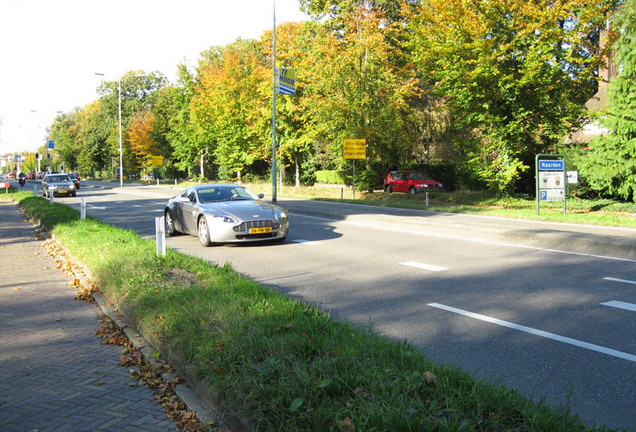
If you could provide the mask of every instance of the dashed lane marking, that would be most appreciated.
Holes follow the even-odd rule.
[[[403,262],[399,264],[401,265],[416,268],[435,272],[448,270],[448,268],[418,262],[410,261],[408,262]]]
[[[620,301],[608,301],[600,304],[602,305],[617,308],[626,310],[636,312],[636,304],[629,303]]]
[[[429,306],[468,317],[487,322],[512,329],[553,340],[615,357],[636,363],[636,355],[623,352],[597,345],[570,338],[517,324],[501,320],[491,317],[437,303],[430,303]]]
[[[622,283],[631,284],[636,285],[636,281],[627,280],[610,277],[604,277],[603,280],[612,281]]]

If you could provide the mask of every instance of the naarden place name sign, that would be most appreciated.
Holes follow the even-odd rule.
[[[366,159],[366,139],[344,139],[343,152],[343,159]]]

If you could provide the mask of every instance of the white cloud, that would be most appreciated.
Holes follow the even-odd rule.
[[[105,2],[90,0],[0,0],[0,116],[0,154],[12,151],[34,150],[45,142],[44,129],[53,119],[57,111],[69,111],[78,106],[83,106],[97,98],[96,89],[103,78],[95,75],[95,71],[106,74],[105,78],[113,80],[130,70],[159,71],[173,81],[179,62],[196,65],[200,52],[216,45],[225,45],[240,37],[256,39],[273,26],[273,0],[112,0]],[[276,0],[277,23],[307,19],[300,11],[298,0]]]

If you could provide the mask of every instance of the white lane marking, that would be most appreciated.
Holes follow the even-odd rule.
[[[444,271],[448,270],[448,268],[432,265],[418,262],[410,261],[408,262],[404,262],[400,263],[400,265],[417,268],[420,269],[437,272],[438,271]]]
[[[87,207],[94,209],[101,210],[105,210],[106,208],[107,207],[101,206],[96,206],[89,204],[87,204]]]
[[[636,312],[636,304],[629,303],[620,301],[611,301],[607,302],[601,303],[601,305],[617,308],[626,310]]]
[[[623,283],[636,285],[636,281],[627,280],[609,277],[604,277],[603,280],[618,282]]]
[[[352,225],[368,228],[372,228],[395,232],[405,233],[411,235],[418,235],[426,237],[432,237],[474,242],[499,246],[504,246],[531,250],[571,255],[626,262],[636,263],[636,259],[623,258],[575,252],[553,249],[530,246],[517,244],[469,238],[458,236],[440,234],[426,233],[403,229],[366,223],[341,220],[315,216],[311,216],[293,213],[295,217],[302,217]]]
[[[295,239],[290,241],[292,241],[292,242],[310,246],[314,246],[319,245],[322,243],[315,241],[311,241],[304,239]]]
[[[619,351],[593,344],[562,336],[555,334],[532,328],[501,320],[491,317],[436,303],[430,303],[428,306],[444,310],[465,316],[520,331],[582,348],[608,355],[630,361],[636,363],[636,355],[631,354]]]

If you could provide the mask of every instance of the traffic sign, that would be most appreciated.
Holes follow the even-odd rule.
[[[366,139],[344,139],[343,148],[343,155],[344,159],[366,159]]]
[[[562,158],[558,160],[539,160],[539,170],[542,171],[546,170],[557,171],[564,171],[565,167],[565,162]]]
[[[49,140],[48,143],[48,149],[54,149],[54,142],[53,140]]]
[[[562,189],[548,189],[544,190],[540,190],[540,201],[552,202],[553,201],[563,201],[564,199],[564,193]]]

